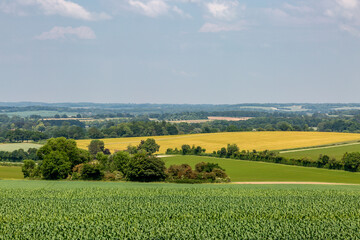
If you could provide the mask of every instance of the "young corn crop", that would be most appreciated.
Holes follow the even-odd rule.
[[[233,185],[229,184],[213,185],[190,185],[150,183],[69,182],[35,181],[13,181],[1,180],[0,185],[0,239],[353,239],[360,239],[360,186],[267,185]]]

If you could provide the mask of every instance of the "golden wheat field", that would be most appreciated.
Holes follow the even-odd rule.
[[[199,134],[187,135],[166,136],[144,137],[118,138],[101,139],[105,142],[105,147],[109,149],[112,153],[116,150],[124,150],[129,145],[138,145],[140,141],[149,138],[154,138],[161,147],[159,153],[164,153],[167,148],[179,148],[184,144],[200,146],[206,149],[206,152],[211,152],[227,145],[228,144],[237,144],[241,150],[276,150],[314,146],[350,141],[355,141],[360,140],[360,134],[341,133],[319,132],[230,132],[220,133]],[[91,140],[78,140],[77,143],[80,148],[87,149],[88,146]]]

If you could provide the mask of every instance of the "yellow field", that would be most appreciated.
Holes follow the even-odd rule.
[[[161,147],[159,153],[164,153],[167,148],[180,148],[184,144],[194,145],[204,147],[208,153],[226,146],[228,143],[232,144],[234,143],[238,145],[241,150],[276,150],[314,146],[350,141],[360,140],[360,134],[341,133],[319,132],[234,132],[230,133],[219,133],[201,134],[185,135],[167,136],[145,137],[121,138],[100,139],[105,142],[105,147],[110,149],[111,153],[117,150],[124,150],[129,145],[138,145],[140,141],[149,138],[154,138]],[[88,146],[91,140],[78,140],[77,143],[80,148],[87,149]]]

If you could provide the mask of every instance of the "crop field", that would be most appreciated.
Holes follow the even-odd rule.
[[[124,150],[129,145],[138,145],[140,141],[149,138],[154,138],[161,147],[159,152],[164,153],[167,148],[180,148],[184,144],[194,145],[204,147],[207,152],[211,152],[227,145],[228,144],[237,144],[241,150],[276,150],[316,146],[351,141],[360,141],[360,134],[324,132],[230,132],[232,133],[227,132],[223,133],[198,134],[186,135],[166,136],[144,137],[118,138],[100,139],[105,142],[105,147],[110,149],[111,153],[117,150]],[[78,140],[77,143],[80,148],[87,149],[88,146],[91,140]]]
[[[320,154],[324,155],[325,154],[329,156],[329,157],[333,157],[339,160],[343,157],[344,153],[349,152],[360,152],[360,143],[350,143],[348,144],[338,145],[313,148],[305,149],[298,149],[280,152],[280,155],[289,158],[298,158],[298,159],[306,157],[312,159],[317,160]]]
[[[293,166],[271,163],[258,162],[239,160],[207,157],[195,156],[172,156],[162,158],[165,162],[167,167],[175,164],[177,165],[186,163],[194,168],[197,163],[202,162],[207,162],[218,163],[221,167],[225,169],[232,182],[243,182],[256,181],[260,182],[265,181],[300,182],[322,182],[343,183],[360,184],[360,173],[356,173],[337,170],[332,170],[308,167]]]
[[[0,144],[0,151],[9,151],[9,152],[20,149],[24,149],[26,151],[30,148],[37,148],[37,149],[41,147],[43,145],[32,143],[11,143],[7,144]]]
[[[2,180],[0,184],[0,239],[197,239],[360,239],[360,233],[360,187],[356,186],[270,185],[250,185],[214,184],[192,185],[184,184],[84,182],[12,181]]]
[[[23,174],[21,170],[21,167],[15,166],[0,166],[0,179],[24,179]]]

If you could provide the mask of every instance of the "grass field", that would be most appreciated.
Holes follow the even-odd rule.
[[[221,133],[201,134],[151,137],[155,139],[161,147],[159,152],[164,153],[167,148],[180,148],[184,144],[194,145],[204,147],[209,152],[220,149],[228,144],[236,143],[240,148],[242,150],[278,150],[322,145],[350,141],[360,141],[360,134],[341,133],[319,132],[234,132],[232,133]],[[138,145],[140,141],[149,137],[135,137],[133,138],[118,138],[102,139],[105,143],[106,148],[108,148],[113,152],[116,150],[124,150],[129,145]],[[80,148],[87,149],[88,146],[91,140],[78,140],[77,143]]]
[[[252,185],[210,184],[196,185],[182,184],[85,182],[43,181],[5,181],[0,181],[0,239],[189,239],[352,239],[360,239],[360,187],[354,186],[261,185],[257,186]]]
[[[30,148],[39,148],[43,145],[31,143],[10,143],[8,144],[0,144],[0,151],[9,151],[9,152],[20,149],[24,149],[26,151]]]
[[[280,155],[289,158],[301,158],[305,157],[316,160],[319,156],[321,154],[325,154],[331,157],[333,157],[339,160],[343,157],[344,153],[349,152],[360,152],[360,143],[348,143],[350,144],[339,145],[329,146],[319,147],[312,149],[311,148],[307,149],[297,149],[288,151],[280,152]]]
[[[229,159],[228,159],[194,156],[174,156],[163,158],[167,167],[174,164],[179,164],[186,163],[193,167],[198,163],[203,161],[208,162],[217,163],[226,170],[226,172],[230,177],[233,182],[250,181],[282,181],[286,182],[290,181],[301,182],[321,182],[344,183],[349,183],[360,184],[360,173],[355,173],[343,171],[294,166],[283,165],[281,164],[257,162]]]
[[[23,179],[23,174],[21,170],[21,167],[13,166],[0,166],[0,179]]]
[[[196,156],[174,156],[163,158],[167,167],[174,164],[180,164],[187,163],[193,167],[198,163],[203,161],[210,162],[219,163],[221,167],[223,167],[233,182],[242,181],[280,181],[289,182],[293,181],[298,182],[322,182],[345,183],[360,184],[360,173],[354,173],[342,171],[293,166],[290,166],[278,164],[247,161],[228,159],[213,158]],[[0,179],[23,179],[23,175],[21,171],[21,167],[0,166]]]

